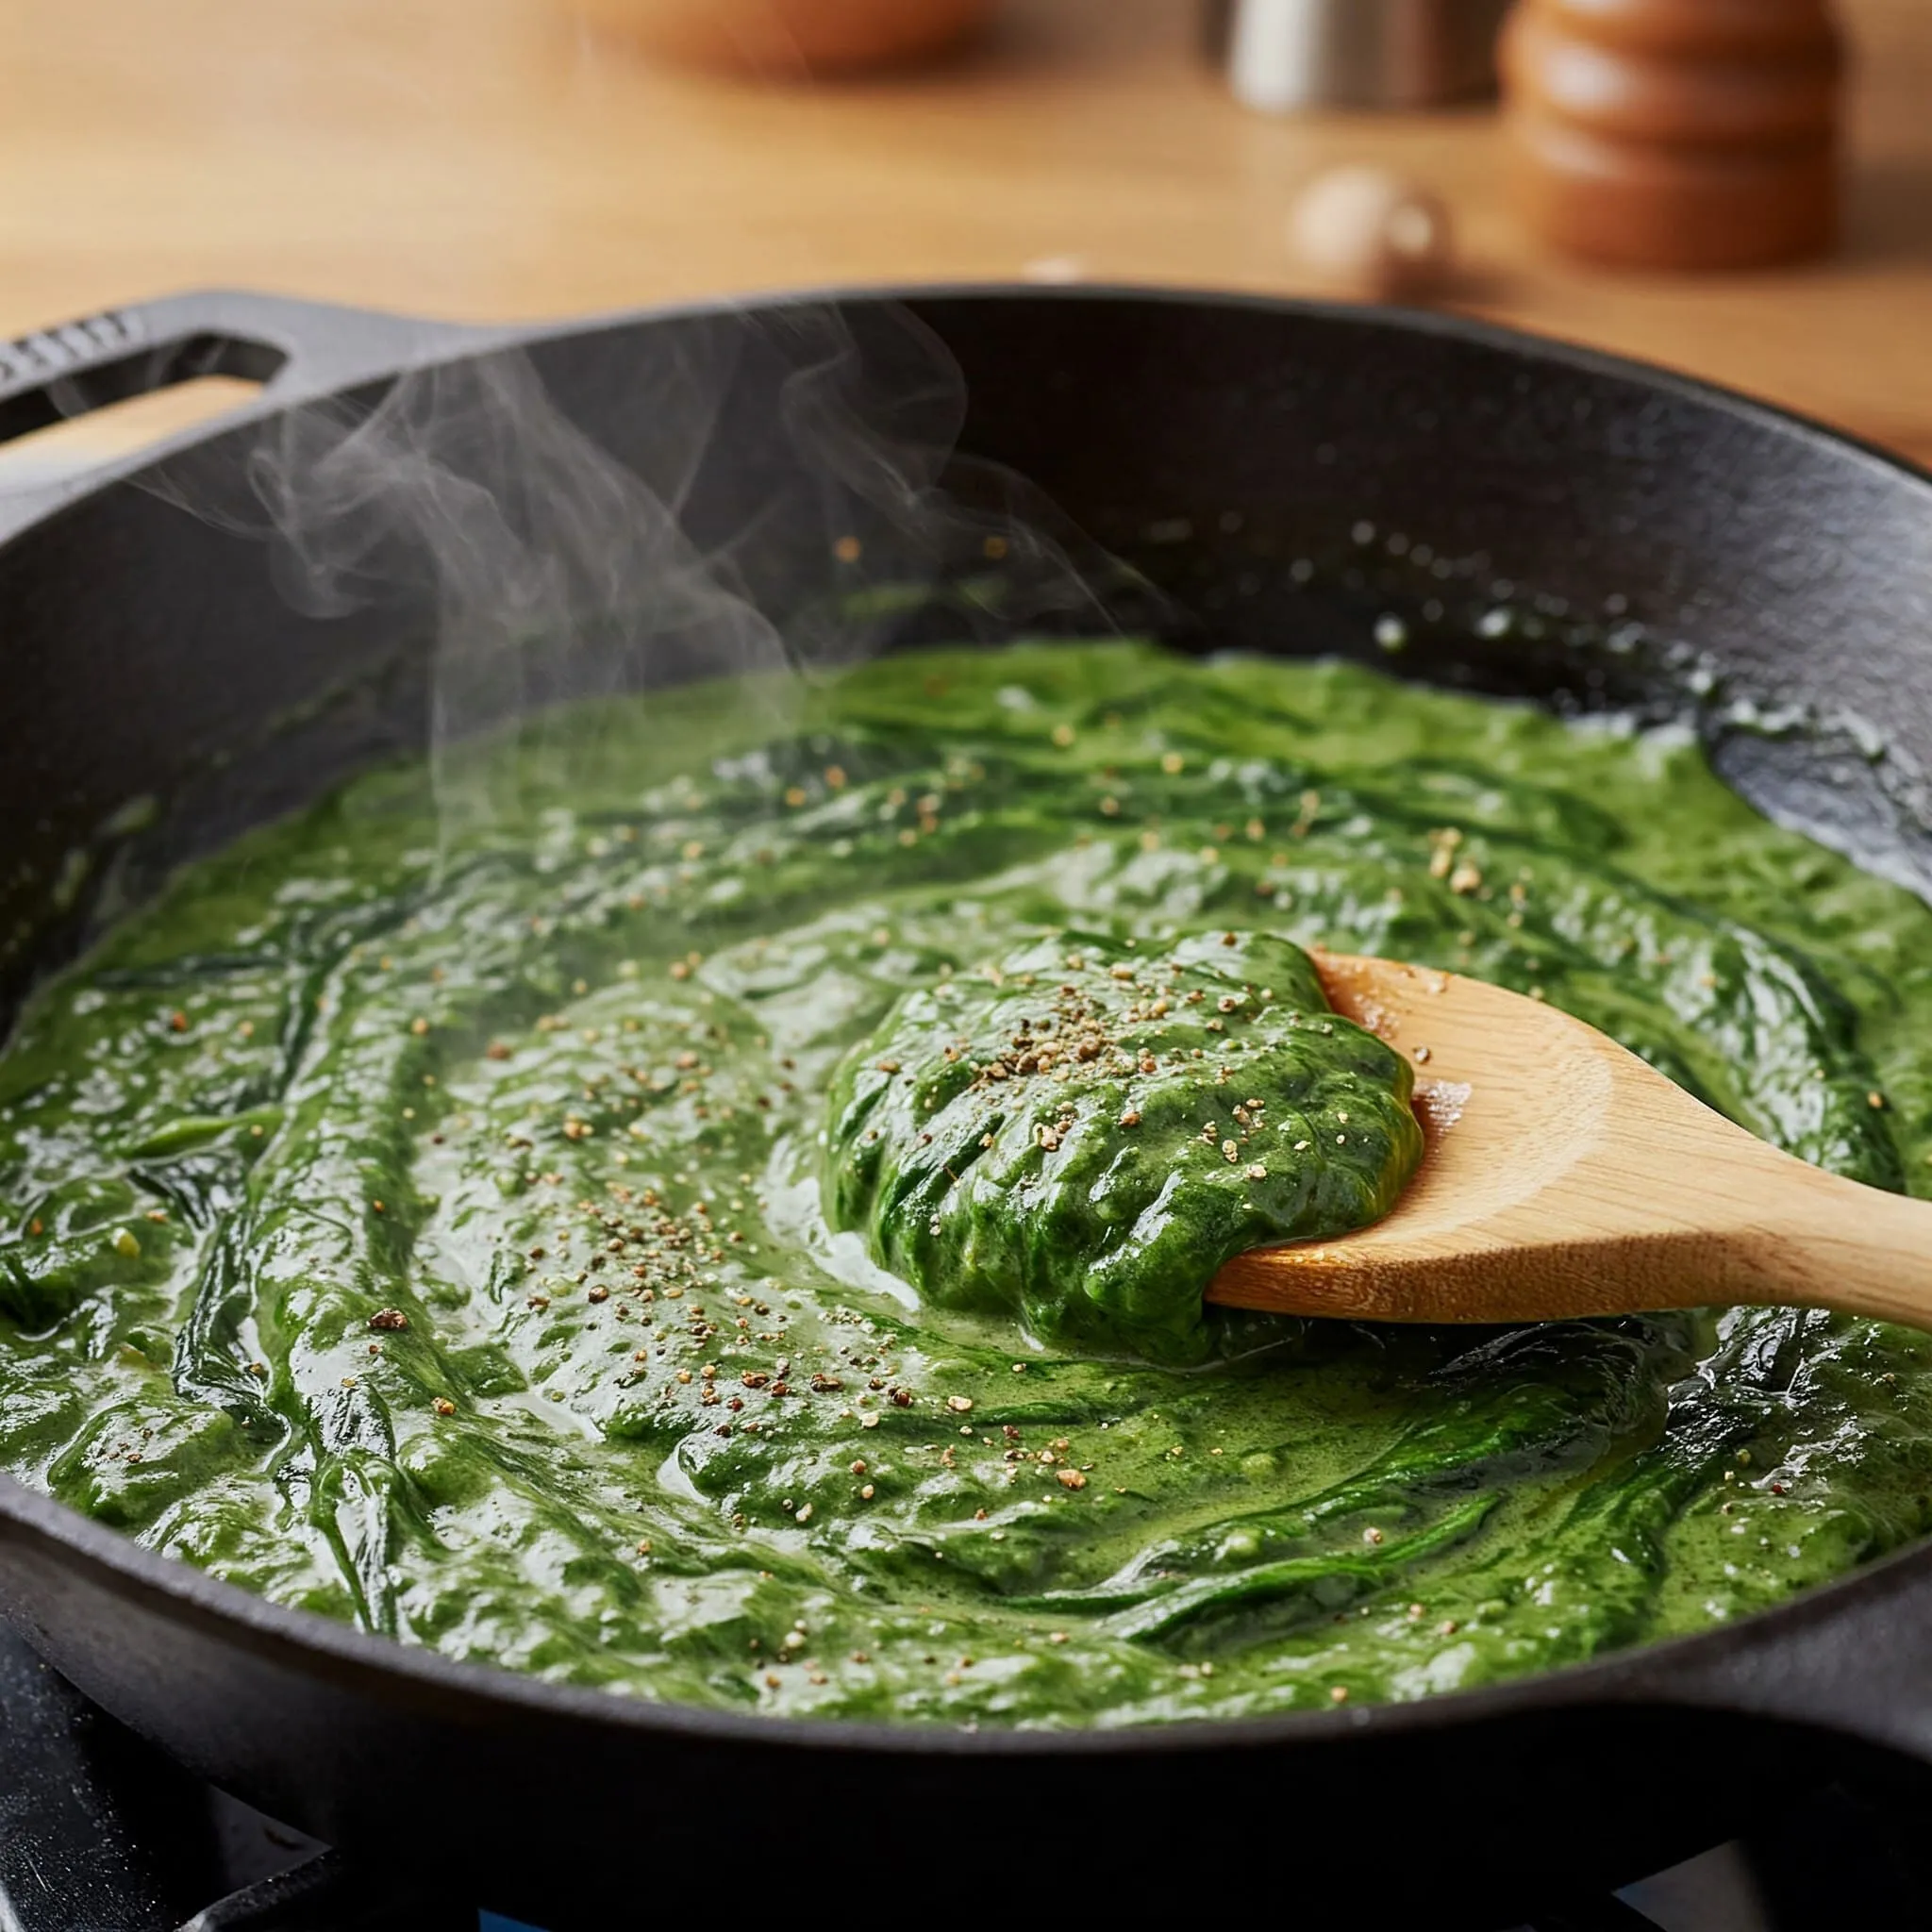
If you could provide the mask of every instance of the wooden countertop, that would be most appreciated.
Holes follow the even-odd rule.
[[[1502,320],[1685,367],[1827,418],[1932,463],[1932,6],[1925,0],[1841,0],[1857,48],[1850,239],[1839,260],[1801,271],[1690,281],[1619,275],[1553,260],[1519,234],[1498,194],[1499,138],[1491,111],[1274,120],[1241,111],[1194,57],[1195,8],[1184,0],[1015,0],[994,42],[964,62],[907,77],[805,92],[666,73],[582,31],[545,0],[0,0],[7,100],[0,121],[0,332],[10,334],[147,294],[218,282],[471,319],[556,316],[696,294],[790,285],[1054,274],[1292,292],[1300,284],[1280,235],[1296,185],[1323,164],[1372,157],[1418,172],[1455,203],[1470,268],[1458,305]]]

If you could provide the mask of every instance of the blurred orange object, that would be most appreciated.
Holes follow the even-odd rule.
[[[832,74],[927,58],[952,49],[983,26],[994,11],[999,0],[569,0],[575,11],[658,53],[692,64],[766,74]]]
[[[1751,267],[1816,256],[1831,246],[1838,227],[1840,96],[1843,58],[1829,0],[1519,0],[1503,40],[1502,61],[1520,203],[1532,226],[1547,241],[1574,255],[1624,265],[1687,270]]]

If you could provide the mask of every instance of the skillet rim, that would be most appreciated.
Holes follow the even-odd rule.
[[[1734,1623],[1491,1684],[1407,1701],[1229,1719],[1181,1718],[1138,1726],[1046,1729],[764,1716],[632,1698],[608,1689],[569,1685],[487,1663],[463,1661],[261,1596],[145,1546],[0,1471],[0,1553],[19,1548],[94,1574],[88,1581],[151,1615],[192,1624],[300,1674],[375,1680],[379,1691],[474,1714],[479,1709],[693,1742],[915,1757],[1056,1758],[1313,1747],[1325,1740],[1440,1730],[1533,1713],[1612,1707],[1706,1707],[1832,1724],[1812,1711],[1781,1712],[1775,1693],[1745,1703],[1724,1693],[1724,1667],[1880,1604],[1911,1583],[1932,1580],[1932,1536]],[[823,306],[844,308],[949,303],[1116,304],[1256,310],[1381,333],[1431,337],[1491,351],[1528,366],[1555,366],[1660,393],[1878,468],[1932,497],[1932,469],[1799,410],[1654,363],[1472,316],[1166,284],[1099,283],[1050,288],[1032,283],[962,281],[754,291],[525,325],[451,325],[406,367],[424,367],[652,324]],[[132,482],[171,458],[295,407],[394,377],[398,370],[306,394],[269,387],[258,400],[96,472],[6,535],[5,550],[107,491]],[[8,1620],[32,1643],[35,1627],[8,1613]],[[317,326],[340,311],[316,304]],[[1860,1731],[1847,1714],[1839,1730]]]
[[[1819,1723],[1851,1736],[1867,1735],[1862,1725],[1724,1698],[1723,1666],[1854,1614],[1932,1574],[1932,1537],[1733,1624],[1496,1683],[1412,1700],[1227,1719],[1178,1718],[1142,1725],[1045,1728],[763,1716],[631,1698],[608,1689],[566,1684],[487,1663],[465,1661],[262,1597],[159,1553],[0,1473],[0,1552],[20,1541],[53,1546],[69,1571],[75,1557],[139,1609],[194,1625],[312,1678],[377,1680],[386,1699],[406,1689],[423,1707],[461,1715],[475,1707],[691,1742],[901,1757],[1051,1758],[1306,1748],[1329,1740],[1451,1729],[1533,1714],[1659,1707]],[[33,1644],[35,1628],[8,1615],[9,1624]]]

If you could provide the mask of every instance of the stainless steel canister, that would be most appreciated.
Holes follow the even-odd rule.
[[[1210,56],[1224,65],[1235,95],[1251,108],[1277,113],[1318,107],[1415,108],[1488,92],[1495,84],[1495,44],[1511,0],[1208,0],[1206,29]]]

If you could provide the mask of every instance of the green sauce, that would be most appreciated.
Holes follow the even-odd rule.
[[[1062,1347],[1146,1353],[1174,1362],[1200,1359],[1211,1343],[1201,1290],[1223,1261],[1259,1245],[1351,1232],[1386,1213],[1422,1156],[1408,1063],[1375,1036],[1332,1013],[1307,955],[1279,938],[1223,931],[1149,953],[1138,940],[1063,932],[901,1000],[835,1082],[824,1201],[833,1225],[867,1231],[874,1257],[936,1305],[1020,1313],[1031,1332]]]
[[[888,658],[811,693],[702,687],[550,718],[465,776],[498,810],[450,831],[425,769],[381,770],[194,868],[33,1000],[0,1064],[0,1465],[148,1544],[257,1591],[462,1657],[666,1701],[791,1714],[1034,1724],[1124,1724],[1420,1696],[1541,1669],[1750,1613],[1932,1528],[1932,1341],[1866,1322],[1772,1309],[1507,1331],[1374,1330],[1200,1310],[1195,1294],[1224,1252],[1379,1213],[1415,1158],[1400,1061],[1323,1012],[1299,945],[1377,952],[1541,990],[1769,1140],[1875,1185],[1924,1187],[1932,1131],[1932,912],[1741,805],[1681,734],[1639,734],[1402,688],[1348,667],[1177,659],[1119,645]],[[1049,1017],[1075,1049],[1067,1081],[1038,1064]]]

